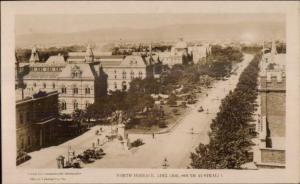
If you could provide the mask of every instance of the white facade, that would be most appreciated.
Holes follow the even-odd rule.
[[[96,70],[99,66],[93,64],[91,60],[87,60],[94,57],[87,55],[84,56],[85,61],[90,61],[86,62],[77,64],[67,64],[64,60],[63,56],[60,55],[56,56],[50,56],[46,63],[41,63],[37,61],[30,63],[30,73],[23,78],[26,87],[25,91],[24,89],[25,96],[29,96],[40,91],[44,91],[49,92],[54,91],[58,91],[59,95],[60,108],[62,113],[72,113],[76,109],[84,109],[90,104],[94,103],[98,91],[95,86],[99,80],[98,79],[97,72],[93,72],[92,70]],[[33,49],[33,52],[36,52],[36,49]],[[92,53],[90,50],[88,54]]]
[[[103,71],[107,74],[107,87],[108,91],[124,90],[128,90],[130,85],[130,82],[135,78],[139,78],[143,79],[146,78],[147,74],[146,67],[147,67],[142,57],[138,56],[128,56],[123,60],[122,60],[115,62],[111,62],[107,60],[104,60],[100,61],[100,65],[103,67]]]

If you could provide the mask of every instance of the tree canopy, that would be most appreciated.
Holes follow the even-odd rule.
[[[243,164],[250,161],[249,158],[249,150],[253,144],[251,140],[254,135],[248,130],[251,126],[250,124],[253,120],[253,114],[255,111],[257,105],[255,101],[257,97],[257,91],[258,65],[261,55],[256,55],[247,68],[243,72],[240,77],[237,86],[234,91],[231,91],[222,101],[219,112],[217,114],[211,125],[211,131],[209,134],[210,141],[208,145],[201,144],[196,148],[195,152],[191,153],[191,167],[199,169],[222,169],[226,168],[231,169],[238,169]]]

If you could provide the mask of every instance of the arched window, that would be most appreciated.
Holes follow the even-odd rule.
[[[117,89],[117,83],[115,82],[114,84],[114,88]]]
[[[46,83],[43,83],[43,88],[46,88]]]
[[[55,89],[56,85],[55,87],[55,83],[52,84],[53,89]]]
[[[33,83],[33,86],[36,87],[36,83]]]

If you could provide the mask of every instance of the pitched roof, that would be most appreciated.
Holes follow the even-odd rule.
[[[50,56],[46,62],[46,64],[53,65],[62,65],[62,66],[66,64],[65,60],[63,56],[59,54],[60,55],[54,56]]]
[[[101,60],[100,63],[102,66],[102,67],[106,68],[104,67],[116,67],[120,66],[123,60]]]
[[[131,56],[126,56],[126,57],[123,61],[120,66],[133,67],[145,67],[146,65],[146,64],[142,57],[140,56],[135,56],[129,55]]]
[[[58,76],[60,72],[34,72],[33,71],[29,72],[26,76],[25,74],[24,79],[54,79]]]
[[[81,64],[68,64],[62,71],[58,76],[58,78],[72,78],[72,73],[71,71],[75,68],[79,68],[77,69],[81,71],[81,78],[84,79],[94,79],[95,77],[93,72],[92,71],[91,65],[87,63],[83,63]]]

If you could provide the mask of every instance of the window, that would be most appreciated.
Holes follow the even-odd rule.
[[[33,86],[36,87],[36,83],[33,83]]]
[[[114,78],[117,79],[117,75],[115,75]]]
[[[66,94],[66,87],[62,87],[61,90],[62,94]]]
[[[123,91],[127,90],[127,88],[126,81],[123,81],[122,84],[122,89]]]
[[[117,83],[115,81],[114,86],[116,90],[117,88]]]
[[[21,124],[24,122],[23,118],[23,114],[20,114],[19,116],[20,120],[19,120]]]
[[[126,79],[126,73],[127,72],[123,71],[123,79]]]
[[[115,75],[117,72],[115,69],[114,71]]]
[[[46,83],[43,83],[43,88],[46,88]]]
[[[87,109],[89,105],[89,101],[86,101],[85,105],[86,107]]]
[[[142,78],[143,74],[142,72],[139,72],[139,78]]]
[[[134,77],[134,73],[135,72],[131,71],[131,79],[135,78]]]
[[[73,92],[74,96],[76,94],[78,94],[78,88],[76,87],[74,89],[73,87]]]
[[[90,88],[85,88],[85,92],[86,94],[90,94]]]
[[[74,101],[73,105],[74,107],[74,109],[78,109],[78,105],[77,101]]]
[[[77,71],[73,71],[72,74],[73,79],[74,78],[78,78],[81,77],[81,72],[76,70]]]
[[[61,104],[61,106],[62,110],[66,110],[67,109],[66,102],[64,100]]]

